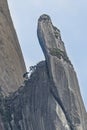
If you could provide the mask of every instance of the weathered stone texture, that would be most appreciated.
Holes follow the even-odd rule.
[[[9,130],[12,128],[12,130],[71,130],[64,113],[62,107],[61,109],[60,103],[53,93],[55,87],[53,83],[49,77],[48,71],[47,69],[46,62],[40,62],[37,66],[35,71],[31,76],[29,80],[27,81],[25,86],[20,88],[18,91],[11,96],[5,100],[5,103],[6,109],[9,108],[7,114],[8,115],[8,119],[4,122],[5,126]],[[3,113],[2,116],[3,118]]]
[[[87,115],[82,99],[75,71],[71,62],[68,57],[65,49],[64,44],[61,38],[60,31],[54,26],[53,25],[49,16],[45,15],[43,15],[39,18],[38,23],[38,27],[37,32],[39,41],[46,59],[46,61],[43,61],[36,65],[38,66],[33,67],[34,70],[27,81],[26,79],[23,86],[22,86],[18,89],[17,90],[18,86],[23,80],[22,79],[23,72],[25,71],[25,67],[24,63],[18,42],[10,17],[10,14],[7,19],[3,13],[5,11],[1,11],[0,14],[1,18],[0,23],[0,33],[1,38],[0,47],[1,47],[0,52],[0,73],[2,73],[2,76],[0,80],[1,86],[3,85],[3,89],[5,93],[6,92],[13,91],[17,89],[15,92],[10,94],[10,96],[6,97],[3,96],[3,92],[1,88],[0,93],[0,130],[87,130]],[[3,6],[7,5],[5,0],[3,0],[2,5]],[[5,13],[7,17],[7,10],[5,9],[6,11]]]
[[[80,92],[78,83],[76,75],[73,67],[66,53],[64,45],[60,35],[60,31],[55,27],[52,24],[50,17],[46,15],[42,15],[39,19],[38,24],[38,28],[37,32],[40,44],[44,53],[49,71],[50,78],[52,78],[53,82],[54,82],[56,91],[54,94],[57,95],[63,109],[66,117],[69,123],[70,123],[71,129],[80,130],[86,130],[85,119],[85,115],[86,113]]]
[[[39,20],[38,23],[38,37],[42,48],[46,58],[46,62],[40,62],[35,68],[28,81],[25,82],[25,86],[20,87],[20,89],[7,98],[3,99],[2,97],[1,106],[1,117],[3,124],[1,125],[0,126],[4,128],[1,130],[87,130],[86,120],[87,116],[81,96],[77,79],[73,66],[70,61],[66,53],[66,51],[63,43],[61,39],[60,32],[57,28],[52,25],[50,18],[46,15],[42,15]]]
[[[18,89],[18,88],[23,82],[23,73],[27,71],[26,70],[22,54],[18,40],[16,34],[12,21],[10,15],[7,3],[7,0],[0,0],[0,87],[2,87],[2,89],[5,95],[8,95],[9,92],[12,92]]]
[[[79,120],[78,114],[81,116],[81,113],[76,113],[74,112],[74,111],[76,107],[75,105],[71,104],[67,101],[66,95],[64,95],[65,99],[63,98],[64,101],[67,102],[68,108],[68,111],[65,111],[65,108],[63,107],[59,98],[59,96],[57,93],[58,90],[56,88],[55,84],[54,84],[52,79],[49,77],[49,73],[47,65],[45,61],[42,62],[41,62],[36,66],[36,70],[32,73],[29,80],[25,82],[25,86],[21,86],[19,90],[11,95],[9,96],[11,97],[5,98],[5,99],[2,106],[5,106],[4,111],[1,115],[2,115],[4,129],[1,130],[79,130],[87,130],[87,127],[85,127],[86,125],[82,127],[80,123],[80,125],[77,125],[77,128],[73,127],[72,122],[70,122],[68,115],[69,113],[74,115],[72,115],[71,114],[71,119],[73,118],[73,123],[74,122]],[[72,103],[74,102],[73,100],[74,96],[72,99]],[[72,112],[72,113],[69,111],[69,108]],[[76,117],[74,119],[73,116],[74,116]],[[84,124],[81,121],[82,125]],[[84,116],[83,114],[83,118],[84,120]],[[71,98],[71,96],[68,97]],[[74,114],[74,113],[76,114],[75,116]],[[7,119],[6,117],[7,115]]]

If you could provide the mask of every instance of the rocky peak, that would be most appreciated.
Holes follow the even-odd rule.
[[[61,50],[61,51],[65,51],[65,49],[62,39],[61,40],[60,30],[58,29],[54,26],[53,25],[51,21],[51,18],[47,15],[44,15],[40,16],[40,17],[38,21],[38,28],[37,32],[39,40],[40,40],[40,36],[41,38],[44,34],[44,40],[46,40],[48,44],[44,45],[49,49],[50,47],[52,49],[53,48],[57,48]],[[41,46],[44,46],[42,44],[44,43],[40,42]],[[40,34],[39,32],[40,30]],[[43,50],[43,47],[42,48]]]
[[[42,14],[44,15],[41,15],[38,21],[40,22],[44,21],[45,22],[49,21],[51,24],[51,20],[50,17],[46,14]]]
[[[24,84],[18,89],[7,97],[4,97],[2,91],[0,91],[0,130],[87,130],[87,115],[83,102],[80,92],[79,86],[76,74],[74,69],[67,55],[64,44],[61,38],[60,31],[53,25],[49,16],[47,15],[41,15],[38,21],[38,28],[37,30],[38,38],[46,60],[39,63],[35,66],[31,68],[34,68],[29,78],[25,80]],[[13,74],[19,72],[19,77],[15,77],[20,79],[20,75],[21,75],[23,71],[21,71],[21,65],[23,68],[24,64],[23,59],[19,57],[19,53],[20,49],[18,49],[13,46],[14,52],[16,53],[17,59],[16,64],[14,64],[15,69],[14,73],[11,71],[12,72],[10,76],[9,77],[9,82],[12,75]],[[10,41],[12,37],[14,41],[16,40],[11,33],[10,34]],[[9,50],[10,45],[9,43],[8,50]],[[12,51],[9,53],[13,54]],[[0,68],[1,66],[3,64],[0,64]],[[15,79],[14,82],[12,83],[15,83]],[[15,55],[12,56],[15,57]],[[5,82],[8,80],[4,81]]]
[[[59,101],[62,109],[63,109],[65,116],[70,125],[71,129],[80,130],[86,129],[85,124],[85,117],[83,117],[84,113],[85,113],[85,109],[83,103],[80,93],[79,87],[76,75],[72,65],[66,53],[65,47],[63,41],[62,41],[59,29],[56,28],[52,23],[50,17],[46,15],[42,15],[38,21],[38,27],[37,32],[38,38],[44,54],[46,58],[47,65],[49,70],[50,78],[52,79],[55,86],[55,93],[53,90],[54,95],[57,95]],[[67,102],[66,100],[67,98]]]

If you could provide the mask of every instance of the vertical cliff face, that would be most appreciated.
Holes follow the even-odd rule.
[[[52,80],[55,86],[52,90],[52,92],[58,100],[60,103],[61,108],[62,108],[66,118],[70,125],[70,128],[73,130],[85,130],[87,129],[85,123],[85,116],[86,112],[83,104],[82,97],[81,97],[78,83],[75,71],[74,70],[73,66],[70,61],[66,53],[65,47],[60,35],[60,31],[55,27],[53,25],[49,16],[45,15],[42,15],[39,19],[38,24],[38,28],[37,32],[40,44],[42,48],[44,55],[45,55],[48,68],[50,77]]]
[[[9,96],[4,98],[2,92],[0,92],[0,130],[87,130],[87,114],[85,110],[84,106],[80,92],[78,83],[75,71],[74,70],[73,66],[68,57],[65,49],[64,44],[61,38],[60,31],[55,27],[53,25],[49,16],[45,15],[43,15],[39,18],[38,23],[38,27],[37,32],[39,40],[41,46],[46,59],[46,61],[43,61],[37,64],[36,66],[32,67],[32,73],[28,80],[25,80],[24,84],[25,85],[20,87],[17,91],[13,93]]]
[[[23,58],[19,43],[17,37],[12,21],[10,15],[8,7],[7,0],[0,0],[0,87],[1,87],[4,94],[4,95],[8,95],[9,92],[12,92],[18,89],[18,88],[23,82],[23,76],[24,72],[26,72],[25,64]]]

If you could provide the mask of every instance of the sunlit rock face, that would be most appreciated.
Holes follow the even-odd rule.
[[[8,7],[7,0],[0,0],[0,87],[2,88],[4,95],[8,95],[11,92],[13,92],[19,88],[19,87],[23,82],[23,75],[26,71],[25,65],[22,54],[21,50],[16,33],[11,19]]]

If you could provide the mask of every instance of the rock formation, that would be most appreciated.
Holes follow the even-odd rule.
[[[69,126],[71,130],[85,130],[87,129],[85,123],[85,117],[86,113],[80,92],[78,83],[75,71],[74,70],[73,66],[70,61],[68,57],[65,49],[64,44],[62,40],[60,35],[60,31],[54,26],[52,24],[50,17],[46,15],[42,15],[39,19],[38,26],[38,31],[37,29],[39,41],[43,51],[46,58],[46,62],[47,64],[50,77],[51,78],[53,82],[55,87],[51,88],[53,89],[51,90],[55,98],[55,99],[59,104],[68,122]],[[56,106],[58,109],[58,104]],[[61,121],[62,123],[62,120]]]
[[[4,98],[2,93],[0,91],[0,130],[87,130],[87,115],[82,99],[75,71],[71,62],[68,57],[65,49],[64,44],[61,38],[60,32],[52,23],[50,17],[46,15],[43,15],[39,18],[38,23],[38,27],[37,32],[39,41],[46,59],[46,60],[39,63],[35,66],[34,65],[33,70],[28,80],[25,80],[24,85],[20,87],[17,91],[13,93],[9,96]]]
[[[10,91],[11,92],[12,92],[18,89],[18,88],[23,82],[23,73],[27,72],[26,71],[26,70],[22,54],[18,40],[13,24],[11,19],[8,7],[7,0],[0,0],[0,87],[2,90],[4,94],[4,95],[8,95]]]

